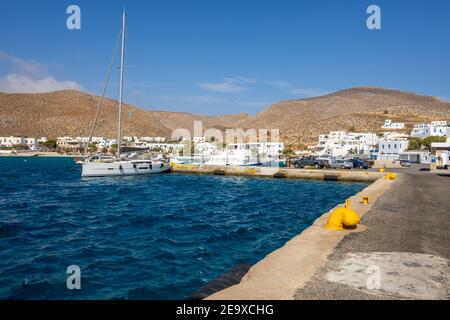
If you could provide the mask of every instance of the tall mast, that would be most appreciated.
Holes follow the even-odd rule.
[[[121,56],[120,77],[120,82],[119,103],[119,107],[118,128],[118,146],[117,148],[118,156],[120,159],[120,150],[122,131],[122,111],[123,91],[124,69],[124,62],[125,54],[124,56],[125,42],[125,36],[126,18],[126,14],[125,9],[123,13],[122,32],[122,37]]]

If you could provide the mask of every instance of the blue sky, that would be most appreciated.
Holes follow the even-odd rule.
[[[382,86],[437,96],[450,100],[450,0],[402,1],[321,0],[317,1],[287,0],[172,0],[126,1],[76,0],[72,1],[54,0],[30,1],[2,1],[0,16],[0,91],[44,91],[65,88],[81,89],[90,93],[100,94],[103,82],[121,24],[121,11],[125,2],[128,13],[127,60],[125,100],[144,108],[210,114],[247,112],[255,114],[272,103],[282,100],[309,97],[359,85]],[[382,14],[382,30],[368,30],[366,26],[366,9],[371,4],[380,5]],[[81,7],[81,30],[67,30],[66,25],[66,9],[71,3]],[[118,72],[114,72],[108,96],[117,98]]]

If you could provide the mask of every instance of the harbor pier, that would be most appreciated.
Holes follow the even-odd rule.
[[[254,300],[341,299],[450,299],[450,264],[450,213],[448,209],[448,196],[450,192],[450,174],[421,171],[416,166],[406,169],[399,169],[395,180],[379,178],[365,189],[348,199],[348,206],[360,215],[361,221],[355,229],[335,231],[324,228],[332,210],[321,216],[308,228],[288,242],[281,248],[271,253],[251,268],[240,283],[211,295],[206,299],[219,300]]]
[[[366,182],[371,183],[385,176],[383,173],[364,170],[334,170],[312,169],[298,169],[271,167],[245,166],[202,166],[187,164],[173,164],[171,168],[171,172],[180,173],[211,174],[220,175],[243,176],[268,177],[273,178],[302,179],[324,180],[339,181]]]

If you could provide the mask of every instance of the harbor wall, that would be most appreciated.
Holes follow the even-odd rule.
[[[180,173],[205,174],[240,176],[249,176],[294,179],[307,179],[320,180],[341,181],[364,182],[373,182],[385,176],[383,173],[370,171],[342,170],[305,169],[297,169],[270,167],[262,167],[250,166],[246,167],[240,166],[202,166],[187,164],[173,164],[171,168],[171,172]]]

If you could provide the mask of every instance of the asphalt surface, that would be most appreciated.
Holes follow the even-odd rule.
[[[328,259],[327,265],[319,271],[307,285],[297,291],[295,299],[394,299],[403,297],[388,296],[374,292],[369,292],[347,285],[328,281],[327,272],[338,266],[349,253],[407,253],[432,255],[447,260],[447,266],[450,259],[450,171],[444,171],[435,173],[420,170],[420,166],[413,166],[407,169],[388,170],[389,172],[397,171],[402,173],[394,183],[389,191],[382,195],[360,222],[368,228],[365,232],[348,234],[338,245]],[[448,280],[450,276],[446,274],[443,281],[448,293],[442,299],[450,299],[448,288]]]

